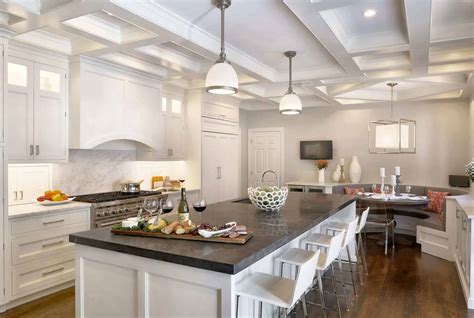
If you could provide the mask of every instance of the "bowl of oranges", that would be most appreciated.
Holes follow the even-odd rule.
[[[74,197],[69,197],[60,190],[48,190],[44,192],[44,195],[37,198],[37,202],[42,205],[54,205],[65,204],[70,202],[74,200]]]

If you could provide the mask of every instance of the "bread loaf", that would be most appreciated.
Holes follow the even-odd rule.
[[[165,227],[161,229],[161,232],[165,234],[170,234],[174,232],[177,226],[179,226],[179,222],[177,221],[175,221]]]

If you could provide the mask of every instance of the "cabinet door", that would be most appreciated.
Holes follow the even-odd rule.
[[[0,142],[3,143],[5,134],[4,133],[4,121],[5,117],[4,110],[4,105],[5,101],[4,94],[6,94],[5,85],[5,71],[4,73],[5,67],[5,55],[4,50],[5,48],[3,44],[0,44],[0,52],[2,53],[0,56],[0,88],[1,86],[0,93]]]
[[[45,191],[51,188],[51,183],[50,168],[46,164],[41,166],[23,166],[17,167],[17,183],[18,199],[17,203],[22,204],[35,203],[37,197],[43,195],[44,191]]]
[[[219,201],[224,201],[234,199],[238,197],[238,191],[239,187],[238,180],[239,167],[238,154],[239,156],[238,147],[238,136],[232,135],[219,134],[218,143],[218,169],[219,173],[218,178]]]
[[[171,104],[169,103],[167,104],[171,106],[168,111],[167,130],[168,147],[171,151],[170,154],[173,159],[184,159],[185,156],[184,151],[184,106],[182,101],[175,99],[171,99]]]
[[[35,158],[41,160],[62,160],[66,159],[67,144],[66,143],[67,132],[66,127],[66,85],[65,71],[62,69],[46,65],[35,63],[35,77],[34,118],[34,128]]]
[[[168,107],[169,109],[168,103],[169,99],[166,97],[161,97],[160,113],[159,111],[160,120],[156,127],[158,131],[159,140],[158,143],[158,147],[154,151],[154,159],[167,159],[171,154],[168,149],[168,128],[167,130],[168,124]]]
[[[8,147],[8,158],[14,160],[26,160],[34,158],[33,121],[33,96],[34,79],[33,75],[34,66],[33,62],[10,56],[8,64],[8,94],[7,99],[8,115],[8,119],[6,123],[6,132]]]
[[[203,132],[202,135],[202,162],[201,191],[203,199],[207,201],[208,204],[219,202],[218,189],[218,134],[213,133]]]
[[[3,182],[0,182],[0,202],[3,202],[4,188],[4,164],[3,160],[4,156],[4,148],[0,146],[0,179]],[[5,283],[4,279],[5,275],[3,275],[4,271],[4,257],[5,251],[0,254],[0,273],[3,273],[0,276],[0,290],[5,288]],[[5,227],[4,226],[5,210],[4,212],[5,207],[4,204],[0,204],[0,228],[3,230]],[[0,235],[0,246],[4,246],[5,241],[4,240],[4,235]],[[0,292],[0,303],[4,303],[5,294]]]
[[[8,205],[16,205],[18,202],[18,179],[17,181],[18,173],[18,168],[13,166],[9,166],[8,169]]]

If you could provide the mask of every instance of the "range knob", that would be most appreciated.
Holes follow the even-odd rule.
[[[109,216],[110,214],[110,212],[108,211],[104,211],[103,214],[105,216]]]
[[[102,217],[103,215],[103,213],[101,212],[97,212],[96,216],[98,217]]]
[[[117,214],[120,212],[117,210],[112,210],[111,214],[112,213],[113,214]]]

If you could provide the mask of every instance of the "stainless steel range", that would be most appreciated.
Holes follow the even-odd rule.
[[[158,199],[167,197],[168,196],[155,191],[141,191],[138,193],[126,194],[119,191],[117,192],[110,192],[82,195],[75,196],[75,201],[91,203],[91,228],[96,228],[109,226],[120,223],[121,221],[131,217],[137,216],[138,212],[142,207],[145,197],[156,196]]]

